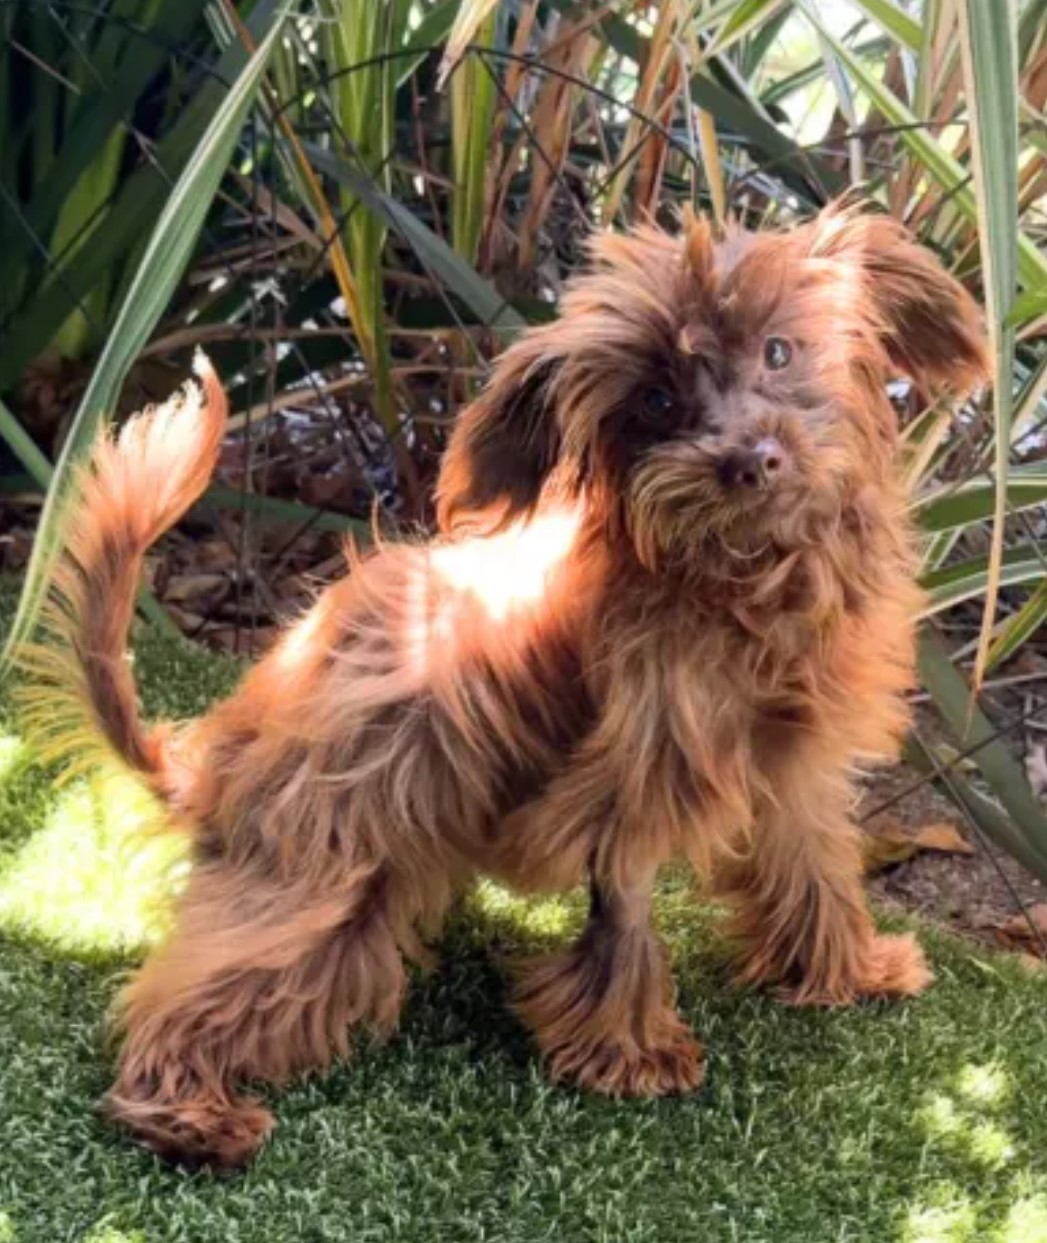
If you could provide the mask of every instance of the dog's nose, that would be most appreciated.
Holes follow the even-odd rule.
[[[764,489],[769,485],[775,475],[779,473],[785,464],[785,453],[779,441],[773,437],[765,437],[751,447],[738,447],[728,452],[719,465],[719,473],[722,484],[728,488]]]

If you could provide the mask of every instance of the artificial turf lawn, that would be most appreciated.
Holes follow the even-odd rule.
[[[707,1084],[694,1098],[616,1104],[546,1084],[524,1033],[506,1010],[502,958],[562,937],[581,917],[581,901],[524,904],[487,885],[455,915],[443,942],[440,969],[414,985],[399,1036],[388,1047],[363,1047],[354,1061],[276,1096],[276,1135],[247,1174],[227,1178],[173,1171],[101,1124],[93,1106],[110,1077],[102,1020],[119,978],[139,952],[148,926],[146,897],[160,886],[156,857],[129,855],[121,840],[128,815],[119,795],[75,785],[57,792],[18,740],[13,718],[0,699],[0,1243],[341,1240],[408,1243],[583,1241],[614,1243],[827,1243],[848,1240],[941,1243],[1047,1243],[1047,982],[1006,961],[938,937],[928,938],[939,983],[914,1004],[830,1013],[786,1010],[765,997],[731,992],[714,913],[698,907],[681,881],[665,883],[658,912],[679,969],[681,1008],[710,1049]],[[139,644],[137,671],[149,713],[194,713],[236,679],[234,663],[153,635]]]

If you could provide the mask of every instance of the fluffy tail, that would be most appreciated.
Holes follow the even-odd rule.
[[[24,648],[18,662],[28,676],[21,697],[26,727],[47,757],[70,761],[74,772],[114,757],[158,792],[163,792],[164,732],[146,728],[139,714],[132,671],[125,652],[144,556],[156,539],[180,518],[204,490],[216,463],[228,416],[226,396],[209,362],[199,352],[193,363],[204,389],[192,382],[160,407],[149,409],[126,424],[118,435],[103,432],[73,488],[67,540],[45,611],[45,640]]]

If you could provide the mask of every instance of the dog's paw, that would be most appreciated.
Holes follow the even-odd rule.
[[[920,994],[934,979],[922,949],[912,934],[872,936],[847,973],[835,973],[829,978],[824,978],[816,972],[808,972],[795,982],[779,983],[774,990],[775,996],[785,1004],[795,1006],[844,1007],[866,999],[895,999]]]
[[[610,1034],[582,1049],[567,1047],[547,1051],[546,1058],[551,1077],[558,1082],[569,1081],[586,1090],[617,1098],[629,1097],[644,1098],[688,1093],[698,1089],[704,1077],[703,1050],[682,1022],[672,1015],[672,1022],[664,1033],[648,1045],[642,1046],[630,1038],[620,1039]]]
[[[110,1119],[125,1128],[141,1143],[171,1163],[192,1168],[208,1166],[221,1170],[234,1170],[246,1164],[263,1144],[274,1126],[273,1115],[257,1103],[182,1102],[128,1099],[114,1090],[104,1099],[104,1111]]]
[[[867,977],[861,981],[858,990],[859,996],[892,998],[917,995],[929,986],[934,978],[922,949],[912,934],[874,937],[867,962]]]
[[[648,927],[620,929],[593,921],[575,947],[522,966],[516,1000],[516,1011],[534,1034],[552,1078],[613,1097],[652,1097],[692,1091],[700,1085],[704,1072],[701,1046],[667,999],[671,989],[663,948]]]

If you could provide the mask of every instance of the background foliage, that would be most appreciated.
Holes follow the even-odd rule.
[[[686,201],[718,220],[787,227],[840,193],[858,193],[907,223],[984,302],[996,352],[995,384],[961,409],[926,405],[925,394],[897,385],[905,472],[925,539],[923,576],[930,598],[920,666],[937,718],[923,720],[909,758],[943,783],[975,827],[1047,877],[1047,821],[1006,738],[1037,716],[1040,673],[1034,638],[1047,609],[1043,506],[1047,499],[1047,258],[1047,0],[448,0],[83,0],[0,0],[0,437],[0,490],[10,531],[46,496],[14,639],[31,627],[61,530],[68,471],[103,419],[165,394],[186,372],[191,348],[203,344],[228,382],[236,415],[222,471],[186,532],[164,545],[144,606],[156,622],[240,646],[257,641],[307,592],[304,576],[335,573],[341,532],[366,537],[372,518],[393,532],[427,521],[430,487],[448,423],[482,378],[489,359],[525,325],[548,318],[591,230],[653,217],[669,224]]]

